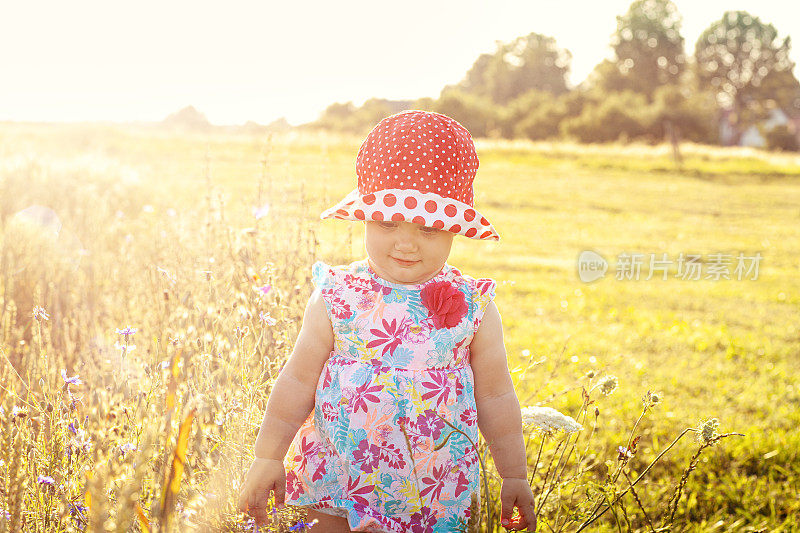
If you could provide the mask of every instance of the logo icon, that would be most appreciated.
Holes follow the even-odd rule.
[[[588,283],[604,277],[608,269],[608,262],[602,256],[595,252],[590,250],[584,250],[579,255],[577,264],[578,276],[583,283]]]

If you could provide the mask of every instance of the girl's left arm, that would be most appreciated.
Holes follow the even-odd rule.
[[[508,368],[500,314],[493,300],[485,310],[483,318],[470,346],[470,359],[474,377],[474,389],[478,415],[478,426],[488,444],[498,472],[503,479],[502,516],[505,522],[510,516],[514,506],[518,507],[523,517],[523,527],[533,525],[536,521],[533,506],[533,498],[527,479],[527,459],[522,427],[520,406]]]

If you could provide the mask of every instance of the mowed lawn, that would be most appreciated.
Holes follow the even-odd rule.
[[[620,387],[601,406],[604,417],[596,435],[611,460],[641,411],[641,396],[648,390],[660,392],[663,402],[638,428],[643,435],[641,455],[650,459],[684,429],[713,416],[720,420],[720,432],[741,432],[746,436],[726,439],[707,452],[687,484],[687,516],[710,525],[719,520],[777,527],[800,509],[795,499],[800,467],[800,251],[800,157],[747,150],[683,146],[683,166],[678,169],[667,146],[598,146],[477,140],[480,166],[475,183],[475,205],[495,226],[502,238],[497,244],[456,237],[449,263],[474,277],[492,277],[499,282],[496,301],[502,315],[509,362],[523,406],[542,402],[573,415],[582,402],[579,387],[588,372],[617,375]],[[141,199],[159,210],[201,210],[209,192],[224,199],[227,220],[237,231],[253,224],[251,208],[267,203],[292,225],[299,217],[314,228],[319,242],[318,259],[337,264],[364,257],[363,228],[359,223],[317,220],[319,213],[355,187],[355,158],[361,139],[322,134],[294,133],[273,136],[217,133],[172,133],[150,128],[94,125],[44,126],[5,124],[0,125],[0,159],[27,157],[58,161],[83,160],[125,168],[153,195]],[[674,484],[697,447],[686,439],[654,471],[643,492],[662,493]],[[701,278],[706,278],[712,254],[730,254],[728,280],[676,278],[678,257],[683,253],[703,256]],[[588,284],[579,280],[577,256],[586,249],[598,253],[610,263],[606,277]],[[619,255],[644,254],[639,279],[615,279]],[[756,280],[753,271],[739,280],[734,270],[738,253],[761,256]],[[659,271],[648,281],[650,254],[673,261],[666,281]]]

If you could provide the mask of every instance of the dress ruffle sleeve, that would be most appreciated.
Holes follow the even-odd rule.
[[[321,291],[325,289],[329,289],[333,287],[335,274],[329,265],[322,261],[316,261],[312,267],[312,282],[315,288]]]
[[[347,319],[353,317],[353,311],[343,297],[342,293],[345,274],[340,267],[333,267],[321,261],[316,261],[312,267],[312,282],[315,288],[319,290],[324,301],[331,321]]]
[[[475,280],[473,292],[473,304],[475,308],[473,312],[473,331],[477,332],[487,307],[492,300],[494,300],[496,293],[496,281],[490,278],[480,278]]]

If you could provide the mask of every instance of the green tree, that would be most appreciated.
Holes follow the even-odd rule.
[[[567,92],[566,77],[571,59],[571,53],[558,47],[554,38],[535,33],[531,33],[508,43],[497,42],[497,50],[492,54],[481,54],[456,88],[465,93],[487,98],[496,104],[504,105],[532,89],[544,91],[557,95]]]
[[[797,81],[791,73],[794,65],[789,57],[790,38],[779,39],[775,27],[744,11],[729,11],[718,21],[714,22],[699,38],[695,47],[698,80],[701,85],[715,91],[719,106],[732,111],[733,125],[740,134],[747,127],[765,116],[770,100],[783,107],[791,91],[787,90],[797,86]]]
[[[625,14],[617,17],[617,28],[611,39],[611,45],[614,51],[614,61],[606,61],[598,66],[595,78],[603,89],[612,92],[630,90],[644,94],[648,99],[652,99],[657,88],[667,84],[676,84],[685,68],[684,40],[680,33],[681,17],[675,5],[669,0],[638,0],[632,3]]]
[[[487,98],[467,93],[461,90],[452,87],[444,89],[439,98],[432,102],[419,101],[417,102],[431,104],[420,108],[446,115],[458,121],[470,132],[473,137],[494,137],[500,135],[499,126],[499,108],[491,103]]]

